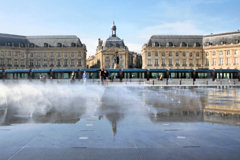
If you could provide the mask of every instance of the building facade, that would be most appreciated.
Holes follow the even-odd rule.
[[[148,43],[143,45],[142,52],[142,68],[146,69],[150,69],[152,68],[156,69],[160,68],[167,69],[186,69],[191,68],[195,69],[203,67],[202,66],[202,57],[203,53],[202,42],[202,36],[192,36],[178,35],[180,36],[174,35],[162,35],[158,36],[152,36],[148,42]]]
[[[142,48],[142,68],[147,69],[210,69],[240,69],[239,61],[240,59],[240,30],[235,32],[224,33],[218,34],[214,34],[202,36],[200,35],[196,36],[184,35],[155,35],[151,37],[147,44],[144,44]]]
[[[219,34],[213,34],[204,36],[203,38],[204,62],[203,60],[204,65],[210,69],[240,69],[240,63],[239,65],[240,55],[240,31],[236,31],[238,32],[223,33]]]
[[[86,68],[86,52],[87,52],[85,44],[82,44],[80,40],[77,36],[22,36],[6,34],[0,34],[0,69],[22,69],[26,68],[31,69],[57,68]]]
[[[116,27],[114,23],[111,29],[112,29],[112,35],[104,42],[100,39],[98,39],[98,45],[97,47],[95,56],[90,58],[87,63],[92,65],[87,66],[90,68],[103,68],[107,69],[114,68],[114,57],[117,56],[118,56],[119,60],[119,68],[128,68],[129,64],[129,51],[127,46],[125,45],[123,40],[116,36]]]

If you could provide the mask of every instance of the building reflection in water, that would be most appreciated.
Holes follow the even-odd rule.
[[[154,122],[191,122],[200,122],[202,121],[214,123],[219,123],[235,125],[240,125],[240,96],[238,88],[194,88],[190,89],[170,88],[154,88],[150,90],[146,90],[142,94],[143,98],[143,102],[148,108],[149,114],[149,118]]]
[[[125,101],[123,96],[119,95],[119,90],[118,92],[117,88],[105,88],[104,94],[103,94],[102,98],[99,103],[99,105],[98,112],[100,121],[104,116],[111,122],[113,135],[115,136],[117,132],[117,122],[124,118],[124,113],[127,106],[125,105],[124,104]]]

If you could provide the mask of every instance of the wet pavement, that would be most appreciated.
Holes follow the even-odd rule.
[[[174,87],[110,86],[106,87],[100,86],[60,85],[46,85],[22,84],[7,86],[0,84],[0,159],[21,160],[26,160],[39,159],[50,160],[55,159],[59,160],[72,159],[108,160],[112,159],[149,160],[169,159],[173,160],[186,159],[192,160],[213,159],[221,159],[225,160],[234,159],[238,160],[240,156],[240,88],[234,87]]]

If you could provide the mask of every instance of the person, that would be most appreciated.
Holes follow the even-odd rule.
[[[83,76],[83,81],[86,86],[88,76],[86,72],[87,71],[84,71]]]
[[[108,71],[106,70],[104,70],[104,82],[107,86],[108,82],[108,80],[107,79],[109,75]]]
[[[75,80],[75,73],[76,72],[72,71],[71,78],[73,80]]]
[[[104,85],[104,69],[102,67],[99,73],[99,77],[101,81],[101,84]]]
[[[160,78],[161,82],[163,80],[163,76],[161,74]]]

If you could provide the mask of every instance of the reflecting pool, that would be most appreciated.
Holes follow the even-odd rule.
[[[23,83],[5,85],[1,82],[0,87],[0,159],[99,159],[138,159],[142,160],[175,159],[239,159],[240,155],[240,88],[234,87],[158,87],[130,86],[103,86],[89,85],[85,86],[76,84],[51,84],[33,83],[29,84]]]

